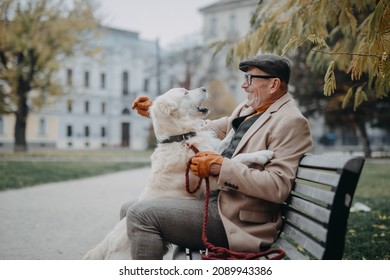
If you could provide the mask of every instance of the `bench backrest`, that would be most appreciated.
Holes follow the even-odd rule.
[[[283,226],[275,246],[284,250],[288,259],[341,259],[343,255],[348,216],[353,197],[364,163],[364,157],[325,155],[305,155],[300,162],[292,192],[289,198],[282,207]]]

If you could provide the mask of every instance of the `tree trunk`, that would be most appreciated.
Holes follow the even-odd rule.
[[[359,119],[354,116],[353,119],[354,127],[358,138],[359,137],[361,139],[363,146],[364,153],[366,158],[371,158],[371,152],[370,141],[367,132],[366,128],[365,123],[364,121],[359,121]]]
[[[361,138],[363,142],[363,146],[364,152],[366,158],[371,158],[371,150],[370,141],[368,137],[367,131],[364,122],[363,124],[359,123],[358,124],[361,134]]]
[[[19,89],[18,92],[18,103],[17,110],[15,114],[16,120],[15,119],[14,140],[14,151],[17,152],[23,152],[27,151],[26,132],[27,119],[28,115],[27,96],[27,92],[29,91],[24,91],[23,89]]]

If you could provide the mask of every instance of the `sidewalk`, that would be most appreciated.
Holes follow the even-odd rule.
[[[119,220],[119,214],[120,206],[125,202],[137,198],[146,184],[151,168],[148,167],[78,180],[46,184],[27,188],[0,192],[0,260],[77,260],[82,259],[85,253],[97,245]]]

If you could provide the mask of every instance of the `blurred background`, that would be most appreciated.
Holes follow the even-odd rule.
[[[211,110],[210,119],[229,115],[237,104],[247,97],[241,86],[244,74],[237,67],[240,60],[257,54],[270,52],[287,56],[293,65],[289,89],[304,114],[310,121],[314,143],[311,153],[320,154],[326,153],[362,155],[367,159],[357,191],[356,201],[369,205],[367,212],[361,211],[352,215],[347,238],[346,259],[390,259],[389,235],[390,219],[389,206],[390,104],[388,96],[390,85],[390,65],[388,55],[390,48],[390,5],[387,0],[365,1],[334,0],[330,1],[212,0],[0,0],[0,190],[14,189],[45,183],[62,181],[149,166],[149,157],[156,144],[149,119],[139,117],[130,107],[136,97],[144,95],[152,99],[173,87],[197,88],[205,86],[210,94],[206,104]],[[2,219],[8,215],[8,210],[0,207]],[[1,230],[12,234],[5,225]]]
[[[246,97],[240,86],[244,77],[237,67],[240,56],[244,58],[263,51],[268,52],[274,38],[259,38],[261,30],[267,22],[261,12],[268,9],[266,1],[251,0],[239,1],[143,1],[141,5],[136,1],[33,1],[1,0],[0,58],[0,151],[72,150],[122,148],[126,150],[146,150],[154,147],[154,138],[151,134],[150,120],[138,117],[130,108],[132,102],[137,96],[146,95],[153,98],[173,87],[195,88],[203,86],[208,89],[210,96],[207,104],[211,110],[210,119],[228,115],[237,104]],[[353,84],[355,99],[364,99],[358,107],[341,105],[352,82],[345,68],[348,66],[339,55],[336,60],[342,63],[336,73],[337,87],[333,96],[324,96],[324,78],[330,58],[318,58],[314,60],[311,52],[301,48],[285,54],[292,60],[293,74],[290,85],[291,92],[310,121],[315,142],[313,153],[335,152],[361,154],[367,157],[388,157],[390,141],[389,99],[385,98],[389,89],[389,81],[385,82],[385,88],[363,89],[363,93],[380,90],[382,94],[373,99],[359,96],[359,84]],[[351,15],[358,24],[375,11],[375,3],[367,6],[363,13],[354,6]],[[328,30],[328,44],[348,44],[331,33],[337,31]],[[369,84],[376,83],[363,70],[358,82]],[[284,45],[280,33],[273,51],[280,53]],[[276,36],[281,31],[269,29],[269,33],[261,36]],[[334,28],[343,29],[341,14]],[[388,72],[388,60],[377,68]],[[236,44],[235,59],[231,58],[232,44]],[[379,62],[360,61],[361,65]],[[249,43],[242,41],[249,37]]]

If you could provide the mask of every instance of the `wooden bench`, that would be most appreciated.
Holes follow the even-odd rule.
[[[286,254],[286,259],[324,259],[331,260],[342,259],[349,212],[355,191],[364,163],[364,158],[356,156],[314,155],[305,155],[300,162],[292,191],[288,199],[282,206],[283,225],[277,240],[272,246],[283,250]],[[173,253],[173,259],[200,259],[200,253],[176,247]]]

